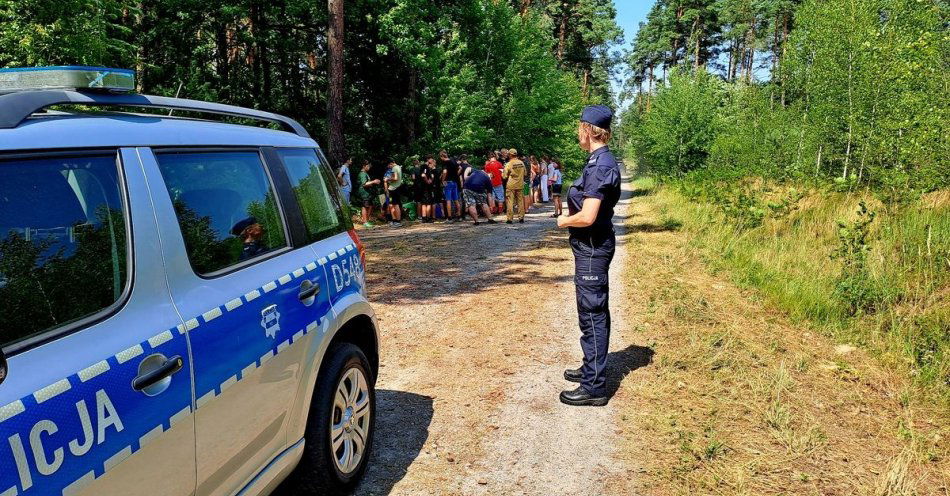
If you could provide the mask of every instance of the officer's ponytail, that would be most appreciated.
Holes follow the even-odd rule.
[[[587,122],[582,121],[580,124],[582,128],[587,132],[591,140],[603,143],[608,143],[612,136],[612,132],[601,128]]]

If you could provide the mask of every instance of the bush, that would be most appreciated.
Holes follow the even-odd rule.
[[[859,205],[857,221],[851,222],[839,221],[837,233],[839,244],[832,253],[831,258],[841,261],[843,265],[841,273],[835,289],[835,295],[848,305],[850,315],[854,316],[866,312],[875,310],[878,304],[882,298],[874,284],[867,267],[867,260],[870,249],[869,240],[869,227],[874,220],[876,213],[868,210],[866,203],[862,201]]]
[[[641,150],[639,154],[652,172],[662,176],[678,176],[703,166],[718,129],[718,110],[721,103],[721,82],[707,71],[693,74],[675,71],[668,86],[661,89],[653,100],[651,111],[644,114],[639,128],[634,134]]]

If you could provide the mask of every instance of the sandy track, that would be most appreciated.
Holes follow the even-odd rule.
[[[360,232],[368,248],[368,291],[381,322],[382,342],[376,437],[372,462],[357,495],[408,494],[645,495],[858,494],[950,494],[949,455],[942,441],[950,437],[950,427],[940,412],[903,403],[906,381],[860,350],[841,355],[835,342],[767,305],[754,291],[740,290],[723,274],[716,274],[675,223],[665,221],[666,207],[645,190],[633,191],[627,177],[615,219],[619,245],[611,273],[611,306],[613,318],[608,384],[613,399],[605,408],[571,408],[558,403],[558,391],[573,386],[562,379],[562,370],[580,363],[573,284],[573,261],[564,232],[555,229],[550,207],[535,210],[524,225],[435,224]]]
[[[571,386],[560,377],[564,368],[576,366],[580,360],[573,286],[573,261],[565,232],[555,229],[550,207],[535,209],[524,225],[435,224],[398,230],[382,229],[361,233],[368,248],[368,282],[371,299],[381,320],[383,344],[379,382],[379,408],[374,460],[357,494],[591,494],[624,492],[618,482],[629,481],[632,467],[622,465],[615,455],[621,435],[615,401],[603,408],[571,408],[558,403],[557,393]],[[650,361],[647,349],[623,344],[618,331],[612,342],[610,391],[617,391],[620,377]],[[626,257],[622,233],[612,272],[612,307],[627,298],[619,282]],[[629,193],[617,210],[618,223],[625,218]]]

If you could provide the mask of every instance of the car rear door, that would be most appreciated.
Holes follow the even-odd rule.
[[[232,494],[238,491],[288,445],[286,428],[302,372],[305,341],[323,325],[330,305],[325,272],[306,245],[294,240],[300,229],[299,215],[285,207],[277,193],[283,175],[274,176],[258,148],[234,148],[226,149],[165,149],[143,154],[162,235],[171,293],[188,329],[195,370],[198,495]]]
[[[355,234],[351,234],[352,227],[348,207],[341,202],[332,171],[326,159],[319,149],[282,148],[277,151],[284,163],[307,225],[310,244],[319,263],[326,267],[329,286],[330,301],[338,311],[346,305],[347,298],[362,299],[364,295],[364,262]]]
[[[107,495],[140,494],[182,496],[194,494],[196,485],[191,369],[186,338],[166,287],[157,230],[139,160],[133,149],[110,149],[22,155],[0,155],[0,341],[9,364],[0,387],[0,492],[3,496],[60,494]]]

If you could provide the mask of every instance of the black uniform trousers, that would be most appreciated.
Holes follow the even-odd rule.
[[[584,355],[581,371],[582,375],[581,386],[594,396],[606,396],[606,370],[611,321],[609,309],[609,286],[608,275],[609,267],[615,253],[616,241],[615,235],[612,231],[603,235],[584,238],[572,236],[570,242],[575,261],[575,276],[576,296],[579,324],[582,334],[580,342]]]

